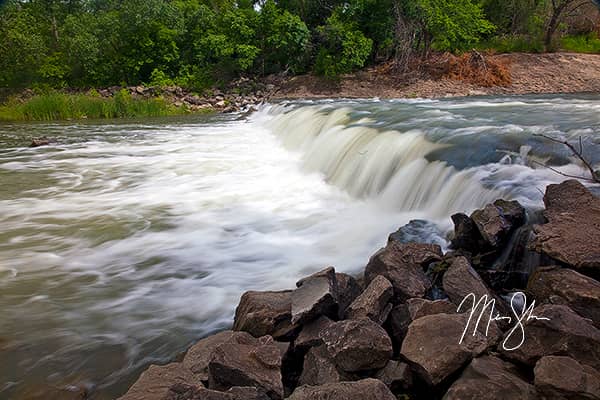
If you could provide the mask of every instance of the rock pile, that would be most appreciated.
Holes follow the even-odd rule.
[[[600,201],[575,180],[548,186],[545,198],[547,223],[535,226],[527,225],[525,210],[517,202],[500,200],[472,213],[452,216],[455,226],[451,250],[444,254],[437,244],[405,242],[392,234],[386,246],[371,257],[360,280],[329,267],[299,281],[295,290],[244,293],[236,310],[233,329],[205,338],[189,349],[182,362],[150,367],[121,399],[126,400],[188,400],[211,399],[243,400],[432,399],[600,399],[600,283],[594,279],[600,260]],[[503,286],[498,291],[498,282],[513,282],[496,276],[511,273],[505,266],[515,264],[502,255],[510,253],[516,236],[528,238],[526,246],[541,252],[548,265],[534,265],[529,281],[522,287]],[[472,314],[473,300],[483,298],[495,302],[493,315],[483,311],[483,305]],[[585,239],[585,243],[556,240],[556,231],[568,238]],[[527,298],[510,295],[517,290],[524,292]],[[532,235],[519,235],[524,229]],[[516,321],[524,315],[521,325]]]

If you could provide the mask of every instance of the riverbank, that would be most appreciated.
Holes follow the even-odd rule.
[[[298,281],[295,289],[273,292],[250,291],[243,294],[236,311],[232,330],[222,332],[197,342],[178,362],[148,368],[120,400],[180,400],[203,399],[252,400],[306,400],[481,399],[600,398],[600,281],[600,252],[588,244],[600,242],[600,200],[574,180],[547,186],[543,224],[528,224],[525,209],[516,201],[498,200],[469,215],[453,214],[454,229],[451,250],[444,254],[437,244],[411,242],[412,222],[390,235],[386,247],[373,254],[362,275],[355,277],[328,268]],[[513,318],[489,320],[489,309],[475,302],[493,300],[494,314]],[[525,315],[522,326],[516,321]]]

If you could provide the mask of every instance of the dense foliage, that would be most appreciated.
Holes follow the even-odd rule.
[[[595,23],[582,27],[577,23],[577,13],[583,13],[587,19],[594,8],[593,1],[553,0],[231,0],[7,0],[0,10],[0,87],[46,86],[51,87],[80,87],[130,84],[177,85],[199,90],[245,75],[259,76],[283,72],[294,74],[308,72],[334,77],[378,62],[424,56],[434,50],[458,52],[477,46],[496,47],[501,50],[543,51],[561,43],[573,48],[597,49],[588,39],[583,43],[577,34],[594,39]],[[569,34],[565,40],[558,40],[558,36]]]

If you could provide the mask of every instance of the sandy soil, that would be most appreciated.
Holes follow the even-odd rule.
[[[370,69],[344,76],[339,83],[332,83],[320,78],[306,75],[294,77],[278,84],[280,89],[273,98],[281,99],[338,97],[351,98],[370,98],[374,97],[385,98],[440,97],[497,94],[560,93],[570,93],[585,92],[600,93],[600,54],[551,53],[547,54],[533,54],[514,53],[490,56],[506,61],[510,66],[512,85],[504,87],[482,87],[458,80],[417,78],[409,82],[406,77],[382,72],[376,69]]]

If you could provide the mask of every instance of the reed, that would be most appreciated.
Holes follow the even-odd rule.
[[[0,106],[0,121],[46,121],[91,118],[89,119],[112,118],[143,117],[165,116],[183,114],[189,111],[182,107],[175,107],[162,98],[142,99],[133,98],[125,89],[108,98],[104,98],[93,94],[69,94],[57,92],[36,95],[25,101],[13,99]]]

